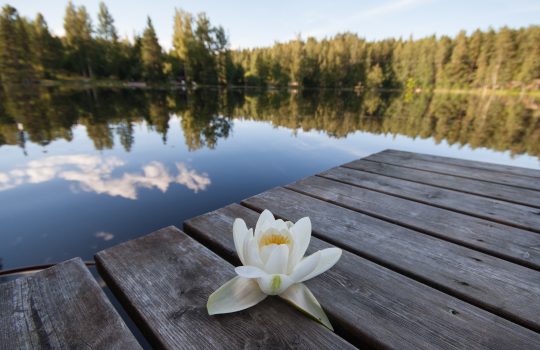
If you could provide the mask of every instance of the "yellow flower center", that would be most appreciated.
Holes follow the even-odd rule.
[[[277,233],[269,233],[271,234],[266,234],[262,237],[261,238],[259,244],[261,248],[267,245],[271,245],[274,244],[278,245],[283,244],[290,244],[290,240],[287,236]]]

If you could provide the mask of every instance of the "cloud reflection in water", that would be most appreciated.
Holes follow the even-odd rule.
[[[142,171],[136,172],[126,172],[119,176],[113,176],[114,170],[125,165],[124,161],[114,156],[106,157],[80,154],[79,155],[52,156],[28,162],[24,167],[20,167],[7,172],[0,172],[0,191],[10,189],[21,185],[42,183],[56,179],[61,179],[78,184],[82,191],[121,197],[134,200],[137,198],[139,188],[156,188],[165,193],[169,186],[174,183],[183,185],[194,192],[205,190],[212,182],[206,173],[199,173],[195,170],[189,168],[182,162],[175,163],[176,171],[171,173],[163,163],[156,161],[150,162],[142,167]]]

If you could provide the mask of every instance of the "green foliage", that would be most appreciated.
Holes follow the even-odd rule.
[[[176,90],[70,89],[56,87],[33,89],[28,95],[0,94],[0,144],[24,145],[25,139],[40,144],[47,144],[57,139],[71,139],[78,124],[83,126],[97,149],[110,149],[118,141],[128,152],[136,141],[134,134],[137,125],[147,125],[161,135],[166,143],[171,117],[182,116],[180,121],[187,148],[191,151],[205,147],[214,148],[221,138],[226,138],[231,132],[234,118],[264,121],[293,130],[316,130],[338,138],[360,131],[376,134],[403,135],[413,138],[432,138],[436,142],[481,147],[518,154],[526,153],[532,156],[540,156],[540,99],[529,96],[507,96],[471,94],[416,93],[408,98],[402,93],[367,90],[358,94],[352,91],[318,90],[304,90],[294,94],[281,90],[257,92],[251,89],[197,89],[184,92]],[[24,126],[24,133],[17,126],[18,122]]]
[[[141,41],[141,58],[144,78],[149,81],[156,81],[163,80],[165,76],[163,68],[163,56],[161,47],[159,43],[151,20],[148,16],[147,21],[147,26],[143,34]]]
[[[61,67],[62,49],[62,43],[57,37],[53,37],[49,31],[47,24],[43,16],[39,13],[38,13],[33,23],[28,23],[29,44],[33,65],[35,70],[42,78],[50,78],[53,71],[57,70]]]
[[[407,102],[412,101],[414,98],[414,94],[417,87],[417,83],[416,82],[413,78],[409,78],[406,83],[404,93],[404,100]]]
[[[35,78],[35,73],[32,64],[32,59],[29,46],[29,40],[25,23],[18,14],[17,10],[9,5],[5,5],[0,16],[0,81],[5,85],[27,83],[32,82]]]
[[[93,29],[91,19],[84,5],[76,8],[71,1],[67,5],[64,21],[64,27],[65,35],[63,39],[65,50],[67,66],[67,70],[73,70],[86,77],[93,77],[94,65],[94,42],[92,37]]]
[[[121,76],[122,65],[126,58],[125,48],[121,48],[122,44],[118,42],[118,36],[114,21],[105,4],[102,1],[99,5],[98,20],[94,49],[96,51],[96,55],[94,55],[95,62],[95,75],[102,77],[110,77],[117,78]]]
[[[384,82],[384,77],[383,72],[379,65],[375,64],[370,70],[367,76],[367,79],[366,84],[369,88],[374,89],[378,89],[382,87]]]
[[[193,82],[207,84],[232,84],[235,77],[235,70],[229,48],[228,38],[222,26],[216,27],[212,26],[208,17],[203,13],[198,14],[195,19],[190,13],[181,10],[176,10],[174,18],[173,47],[173,54],[180,62],[180,79],[189,82]]]
[[[349,33],[341,34],[329,39],[317,40],[313,38],[303,40],[299,37],[286,43],[278,43],[268,48],[247,49],[233,52],[233,64],[243,67],[245,83],[261,85],[267,84],[284,86],[289,84],[318,87],[345,87],[366,86],[370,88],[405,88],[409,79],[413,79],[419,88],[428,89],[441,88],[445,89],[486,88],[493,89],[538,88],[540,76],[540,26],[531,26],[526,28],[518,29],[503,28],[497,32],[491,30],[487,32],[475,31],[470,37],[462,30],[455,39],[445,36],[438,38],[433,36],[417,40],[390,39],[376,42],[368,42],[354,34]]]
[[[115,42],[118,40],[118,37],[116,29],[114,25],[114,20],[112,16],[109,12],[104,2],[100,2],[99,7],[98,19],[97,36],[102,39],[106,41]]]
[[[526,28],[476,31],[469,35],[463,31],[454,38],[447,36],[432,36],[420,39],[391,39],[369,42],[353,33],[344,33],[328,38],[321,39],[297,37],[289,42],[277,43],[270,47],[232,50],[224,27],[212,25],[205,13],[194,15],[180,9],[175,11],[171,52],[162,52],[150,19],[141,36],[137,34],[132,38],[119,38],[112,16],[104,3],[100,3],[95,31],[90,16],[84,6],[77,7],[71,1],[67,5],[64,20],[65,35],[61,38],[51,35],[43,16],[38,14],[33,21],[20,17],[12,6],[4,6],[0,31],[0,76],[3,81],[31,81],[36,78],[75,77],[104,78],[153,82],[172,81],[211,85],[247,85],[251,86],[353,88],[366,87],[370,89],[404,89],[411,80],[415,82],[415,87],[423,90],[442,89],[520,89],[539,90],[540,83],[540,27],[533,25]]]

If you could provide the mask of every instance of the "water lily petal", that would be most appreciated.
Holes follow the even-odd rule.
[[[250,240],[251,242],[253,239],[253,230],[251,227],[248,231],[247,238],[244,239],[243,244],[242,250],[243,252],[243,256],[244,260],[243,261],[241,260],[243,264],[248,265],[249,265],[247,262],[247,257]]]
[[[244,259],[245,257],[245,265],[254,266],[262,268],[264,265],[262,262],[259,252],[259,248],[257,240],[254,237],[253,239],[249,239],[245,252]]]
[[[291,286],[295,282],[291,278],[286,275],[282,274],[277,274],[271,275],[269,274],[256,280],[259,286],[263,293],[270,295],[277,295],[282,293]]]
[[[239,258],[243,265],[245,264],[244,255],[244,250],[245,242],[249,237],[249,233],[250,233],[244,220],[237,218],[233,224],[233,235],[235,247]]]
[[[258,238],[262,232],[261,229],[262,231],[263,226],[269,227],[266,225],[269,225],[275,221],[275,219],[271,212],[269,210],[265,209],[260,215],[256,224],[255,229],[255,237]]]
[[[320,250],[303,259],[295,266],[293,271],[289,276],[296,282],[300,282],[304,280],[304,278],[313,272],[317,267],[320,261],[321,254]]]
[[[271,252],[274,250],[275,245],[267,245],[262,247],[261,247],[259,251],[260,257],[263,265],[266,264]]]
[[[286,300],[302,311],[308,314],[317,320],[321,323],[328,328],[333,331],[333,328],[325,313],[316,299],[309,289],[302,283],[298,283],[293,285],[281,294],[279,296]]]
[[[342,254],[342,250],[338,248],[329,248],[318,251],[321,255],[319,262],[316,268],[309,274],[303,278],[302,278],[300,282],[305,281],[314,277],[326,271],[336,264]]]
[[[228,313],[234,312],[246,309],[257,304],[266,298],[266,294],[263,293],[255,280],[245,278],[237,276],[226,283],[209,296],[207,307],[209,315]]]
[[[265,276],[267,273],[261,269],[257,267],[253,266],[239,266],[235,268],[235,272],[240,276],[246,278],[259,278]]]
[[[289,262],[289,270],[292,270],[296,265],[301,260],[305,253],[309,244],[311,236],[311,222],[309,217],[304,217],[297,221],[291,229],[292,235],[294,241],[293,248],[291,255],[291,258]]]
[[[288,228],[286,222],[281,219],[277,219],[272,223],[271,227],[275,229],[279,232],[286,231],[288,231]]]
[[[278,245],[274,245],[270,246],[270,253],[264,267],[265,271],[270,274],[284,274],[287,272],[289,251],[289,247],[283,243]]]

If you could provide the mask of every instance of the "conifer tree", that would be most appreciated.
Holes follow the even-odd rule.
[[[35,81],[35,73],[31,63],[31,56],[29,48],[29,39],[23,22],[16,9],[9,5],[5,5],[0,16],[0,81],[4,84],[14,84],[29,83]]]
[[[85,7],[83,6],[76,8],[71,1],[69,1],[65,12],[64,23],[65,37],[64,37],[68,58],[67,57],[69,67],[78,71],[82,76],[93,77],[93,65],[92,58],[93,54],[92,25],[90,17]]]
[[[42,14],[38,13],[34,22],[30,26],[31,30],[30,37],[30,49],[32,56],[32,60],[36,71],[43,77],[47,78],[53,76],[55,72],[60,66],[62,51],[61,41],[57,38],[52,36],[50,32],[47,24]]]
[[[472,71],[466,34],[463,30],[458,35],[454,41],[455,42],[449,63],[446,67],[446,78],[450,81],[450,85],[460,88],[468,86],[471,78]]]
[[[141,41],[141,56],[143,68],[143,75],[146,80],[151,81],[157,81],[163,79],[164,76],[163,71],[163,53],[158,41],[157,36],[150,17],[147,17],[147,26],[144,31]]]
[[[182,10],[176,9],[175,11],[173,31],[173,53],[179,61],[181,77],[187,81],[193,81],[193,61],[192,63],[193,55],[193,51],[194,39],[192,27],[193,23],[192,15]]]
[[[118,41],[118,36],[117,31],[114,24],[114,20],[104,2],[100,2],[99,6],[98,19],[97,36],[107,41],[114,43]]]
[[[533,26],[528,29],[523,42],[523,49],[520,54],[523,58],[523,62],[519,71],[517,78],[520,81],[525,85],[532,83],[536,79],[536,86],[540,87],[540,26]]]

